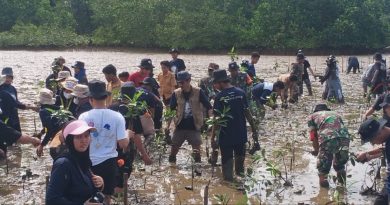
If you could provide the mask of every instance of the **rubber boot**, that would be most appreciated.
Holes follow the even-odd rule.
[[[222,163],[222,172],[224,180],[229,181],[233,181],[233,159],[231,159],[227,160],[223,165]]]
[[[245,169],[244,165],[245,157],[243,156],[235,156],[235,173],[237,176],[244,177],[245,173]]]
[[[337,172],[337,178],[338,182],[344,185],[346,185],[346,174],[345,170],[344,170]]]
[[[319,175],[319,183],[321,187],[327,188],[329,187],[328,176],[326,175]]]

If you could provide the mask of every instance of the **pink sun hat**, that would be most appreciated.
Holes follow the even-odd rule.
[[[96,128],[90,126],[84,121],[80,120],[76,120],[71,122],[65,127],[65,128],[63,131],[63,136],[65,140],[68,135],[78,135],[82,134],[87,131],[96,131]]]

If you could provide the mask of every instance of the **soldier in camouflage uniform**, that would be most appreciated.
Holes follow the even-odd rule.
[[[219,65],[214,63],[210,63],[208,67],[208,77],[206,77],[201,79],[198,86],[201,88],[208,98],[210,100],[214,99],[215,95],[216,97],[217,92],[214,88],[213,83],[213,73],[214,71],[219,69]]]
[[[338,182],[345,184],[346,174],[345,169],[345,165],[348,161],[349,157],[349,144],[350,140],[348,131],[340,115],[335,112],[330,110],[324,103],[316,105],[313,113],[308,118],[308,126],[310,130],[310,140],[313,141],[313,145],[314,151],[311,153],[317,157],[317,168],[319,172],[319,182],[322,187],[330,187],[327,178],[333,162],[333,167],[337,173]]]
[[[298,53],[296,58],[297,62],[292,65],[292,68],[291,75],[293,75],[297,76],[298,79],[296,85],[297,85],[295,89],[295,95],[297,95],[301,96],[303,93],[303,83],[304,65],[305,58],[304,55],[302,53]],[[289,103],[294,103],[296,102],[291,99],[290,99]]]
[[[241,89],[246,93],[247,99],[251,99],[250,96],[250,92],[253,81],[252,80],[247,73],[243,72],[240,71],[240,68],[236,62],[232,62],[230,63],[229,64],[229,69],[231,81],[231,83],[233,86]]]

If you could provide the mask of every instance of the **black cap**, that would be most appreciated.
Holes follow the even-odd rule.
[[[150,85],[154,84],[154,80],[150,77],[147,77],[140,83],[146,85]]]
[[[219,69],[219,65],[215,63],[210,63],[208,67],[208,70],[215,70]]]
[[[179,50],[177,48],[173,48],[168,52],[171,53],[175,53],[180,54]]]
[[[122,85],[121,90],[121,99],[124,100],[128,98],[128,97],[132,98],[136,92],[136,89],[133,82],[126,82]]]
[[[317,104],[315,107],[313,112],[316,113],[314,112],[323,111],[330,111],[330,110],[327,106],[326,104]]]
[[[146,59],[142,59],[140,65],[137,67],[148,69],[153,69],[154,67],[152,64],[152,60],[148,58],[144,58]]]
[[[11,67],[6,67],[2,69],[2,75],[11,76],[13,76],[13,71]]]
[[[296,57],[297,60],[301,60],[305,59],[305,57],[303,53],[298,53]]]
[[[222,70],[215,70],[213,73],[213,81],[214,83],[221,82],[225,81],[230,79],[227,74],[226,70],[222,69],[224,70],[220,69]]]
[[[368,119],[361,124],[358,133],[360,134],[362,143],[364,143],[368,142],[373,138],[374,138],[387,122],[387,120],[383,119],[377,120],[373,118],[369,118],[371,119]]]
[[[180,82],[191,79],[191,75],[192,74],[188,73],[188,71],[180,71],[179,73],[178,71],[177,78],[177,82]]]
[[[378,53],[375,53],[373,58],[376,60],[381,61],[383,58],[381,53],[377,52]]]
[[[77,61],[70,67],[75,68],[84,69],[85,64],[83,63],[85,62]]]
[[[88,96],[93,98],[96,99],[101,99],[108,96],[109,95],[111,95],[111,93],[106,90],[106,84],[103,82],[99,80],[93,80],[88,83],[88,85],[89,91]]]
[[[228,68],[231,69],[236,70],[240,68],[236,62],[231,62],[230,64],[229,62]]]
[[[326,61],[328,64],[333,63],[337,62],[336,61],[336,57],[334,55],[330,55],[327,59]]]

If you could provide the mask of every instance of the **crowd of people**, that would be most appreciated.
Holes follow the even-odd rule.
[[[77,61],[72,65],[73,72],[66,66],[64,57],[56,58],[51,65],[52,70],[39,94],[39,106],[27,105],[19,101],[16,88],[12,84],[14,77],[12,67],[3,68],[0,78],[0,130],[2,134],[0,140],[0,156],[6,157],[7,147],[17,142],[34,144],[37,155],[42,156],[48,143],[53,163],[51,175],[46,195],[46,204],[86,204],[101,203],[110,204],[111,196],[123,188],[123,173],[131,173],[135,154],[137,151],[146,166],[154,163],[147,151],[148,141],[152,140],[157,131],[165,134],[167,143],[171,145],[168,161],[176,164],[176,157],[185,140],[192,146],[194,163],[202,162],[202,132],[209,132],[211,145],[214,151],[221,154],[223,180],[230,181],[245,174],[245,159],[248,141],[251,141],[250,154],[260,150],[257,119],[262,118],[267,105],[273,109],[278,109],[276,99],[280,96],[282,109],[288,109],[289,105],[298,103],[304,92],[303,84],[307,87],[308,97],[313,95],[309,73],[323,85],[322,99],[330,102],[344,104],[344,98],[336,56],[330,55],[326,61],[327,67],[322,75],[315,74],[301,49],[296,54],[296,62],[292,64],[289,73],[281,74],[274,83],[261,78],[261,70],[254,68],[260,58],[260,53],[252,52],[250,61],[227,63],[226,67],[212,62],[208,65],[206,77],[195,83],[183,60],[178,57],[180,53],[177,48],[169,51],[172,57],[171,61],[165,60],[160,62],[161,72],[154,78],[155,67],[149,58],[142,59],[138,66],[139,70],[131,74],[127,72],[117,73],[116,67],[110,64],[101,69],[107,82],[87,79],[85,62]],[[317,165],[319,176],[319,184],[323,187],[329,187],[328,174],[333,163],[339,183],[345,184],[346,178],[345,166],[349,158],[350,135],[340,114],[330,110],[326,104],[318,104],[309,116],[307,121],[313,146],[312,154],[317,157]],[[365,114],[366,121],[362,123],[359,132],[363,141],[378,144],[385,143],[385,147],[358,154],[358,161],[363,162],[382,156],[383,150],[390,155],[390,143],[386,143],[390,135],[390,96],[388,87],[386,63],[381,54],[377,52],[374,56],[375,64],[370,64],[363,74],[362,81],[364,96],[376,97],[376,102]],[[38,112],[42,123],[42,131],[32,136],[22,134],[17,109],[30,109]],[[347,73],[360,71],[358,58],[351,56],[348,61]],[[205,127],[205,119],[215,119],[224,117],[225,124],[215,124],[210,128]],[[163,109],[173,111],[175,115],[169,123],[163,124]],[[383,108],[383,119],[378,120],[368,117],[376,111]],[[250,125],[252,137],[248,140],[247,121]],[[215,164],[218,158],[212,157],[209,162]],[[387,196],[390,187],[382,193]]]

